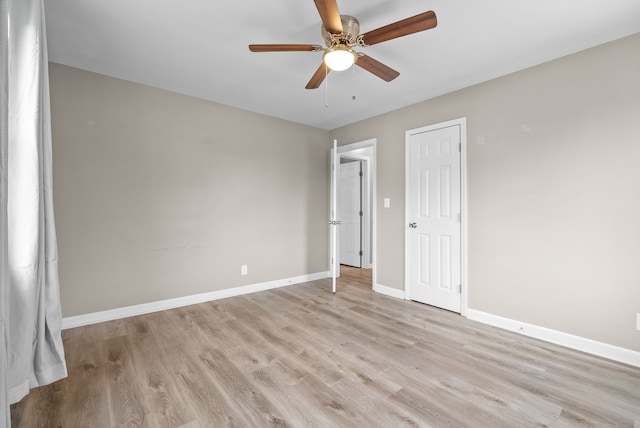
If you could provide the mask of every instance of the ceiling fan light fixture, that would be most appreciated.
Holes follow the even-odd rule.
[[[323,55],[323,60],[327,67],[334,71],[342,71],[347,69],[353,65],[357,58],[356,53],[351,49],[343,45],[339,45],[328,48]]]

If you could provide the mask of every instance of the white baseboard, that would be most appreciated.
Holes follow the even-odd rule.
[[[283,279],[203,293],[199,294],[140,304],[70,317],[66,317],[62,319],[62,329],[67,329],[133,316],[181,307],[241,295],[287,286],[327,278],[330,273],[326,271],[316,273]]]
[[[373,289],[374,291],[384,295],[404,300],[405,298],[405,291],[390,287],[379,284],[374,284]]]
[[[473,320],[538,339],[616,361],[638,367],[640,367],[640,352],[627,349],[582,337],[543,327],[534,325],[472,309],[467,309],[467,318]]]

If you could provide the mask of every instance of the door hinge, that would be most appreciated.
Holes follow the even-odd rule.
[[[459,143],[459,151],[461,154],[461,143]]]
[[[361,177],[363,177],[363,173],[361,170],[359,173],[360,178]]]
[[[361,256],[363,256],[363,252],[361,249],[359,252],[360,257]]]
[[[363,211],[359,211],[359,216],[362,217],[363,215]]]
[[[457,287],[457,293],[461,293],[461,285],[460,283]]]

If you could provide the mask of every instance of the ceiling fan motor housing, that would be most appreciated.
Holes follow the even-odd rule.
[[[340,15],[343,29],[343,32],[339,34],[332,34],[327,31],[324,26],[321,26],[321,33],[328,47],[339,45],[349,46],[350,47],[356,45],[360,29],[359,23],[357,19],[348,15]]]

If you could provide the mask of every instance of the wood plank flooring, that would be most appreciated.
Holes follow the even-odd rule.
[[[13,427],[286,427],[640,427],[640,369],[591,356],[470,321],[458,315],[421,304],[389,298],[370,291],[370,271],[344,268],[336,294],[331,294],[329,279],[63,331],[69,378],[35,390],[11,409]]]

